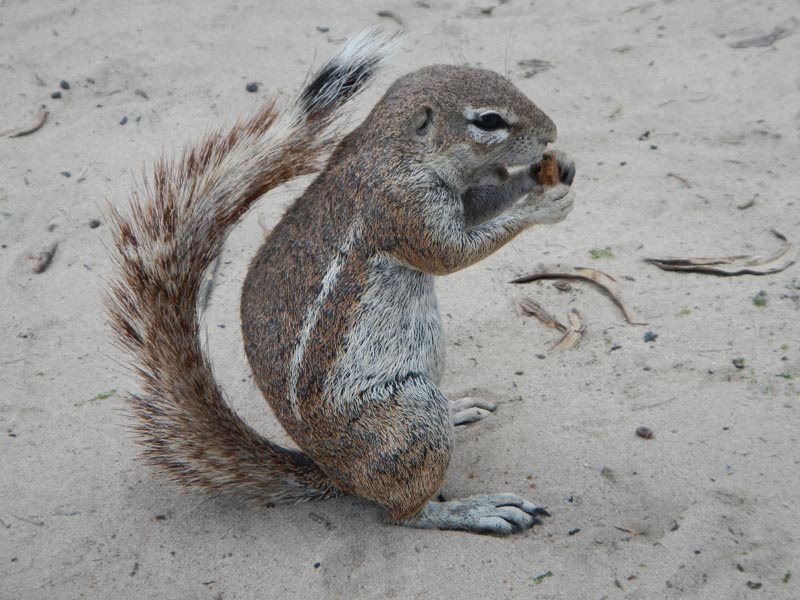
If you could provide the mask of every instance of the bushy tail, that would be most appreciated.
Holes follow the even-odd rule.
[[[137,418],[136,428],[148,462],[164,468],[180,483],[212,490],[243,490],[267,501],[295,501],[339,495],[339,491],[307,456],[268,441],[247,425],[226,403],[201,347],[196,300],[205,270],[218,255],[229,231],[261,195],[288,180],[317,171],[340,136],[335,126],[349,100],[371,80],[395,37],[368,31],[349,42],[339,54],[321,68],[287,111],[278,111],[274,103],[227,131],[211,134],[176,160],[161,159],[141,190],[134,193],[129,216],[110,208],[115,268],[106,307],[117,342],[132,354],[134,366],[141,380],[141,392],[129,396],[130,407]]]

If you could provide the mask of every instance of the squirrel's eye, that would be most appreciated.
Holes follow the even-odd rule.
[[[478,116],[471,121],[472,123],[481,129],[488,131],[492,131],[503,128],[507,128],[508,125],[504,119],[496,112],[487,112]]]

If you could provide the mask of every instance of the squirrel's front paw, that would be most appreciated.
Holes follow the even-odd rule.
[[[533,224],[553,224],[564,220],[573,207],[574,195],[567,184],[558,184],[554,186],[545,187],[539,194],[530,193],[525,202],[529,218]]]

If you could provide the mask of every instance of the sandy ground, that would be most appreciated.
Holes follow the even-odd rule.
[[[0,595],[3,599],[100,598],[549,598],[599,600],[605,598],[800,598],[798,429],[800,401],[800,266],[773,275],[726,278],[663,272],[641,260],[646,255],[707,256],[772,252],[780,246],[770,227],[800,242],[800,6],[786,1],[522,2],[291,2],[137,2],[0,0],[0,132],[33,123],[43,103],[50,114],[42,129],[24,137],[0,138],[0,265],[2,276],[0,375]],[[450,497],[504,489],[526,495],[553,511],[544,527],[507,539],[385,526],[379,508],[354,499],[263,509],[235,499],[188,494],[137,461],[120,394],[136,384],[109,343],[101,302],[109,267],[103,202],[123,203],[139,171],[156,157],[257,106],[270,95],[288,96],[346,37],[368,26],[397,26],[381,9],[403,20],[409,34],[393,65],[361,102],[365,112],[396,75],[433,62],[469,63],[505,72],[558,123],[560,147],[577,157],[576,207],[566,222],[529,231],[487,261],[438,282],[448,336],[447,392],[480,394],[500,404],[492,418],[458,432],[458,448],[443,492]],[[224,255],[206,322],[215,368],[235,406],[261,431],[284,440],[250,379],[239,336],[237,295],[245,267],[261,236],[306,182],[298,180],[261,203],[234,234]],[[561,292],[549,282],[514,287],[508,280],[539,267],[589,266],[615,275],[626,299],[648,325],[629,326],[606,296],[583,283]],[[559,354],[546,351],[559,334],[516,312],[516,300],[530,295],[561,318],[577,307],[588,327],[580,347]],[[38,252],[56,240],[59,246],[47,271],[33,274]],[[656,432],[650,441],[633,434],[641,424]],[[771,34],[760,46],[738,43]],[[252,80],[261,84],[256,94],[244,90]],[[71,85],[55,100],[61,79]]]

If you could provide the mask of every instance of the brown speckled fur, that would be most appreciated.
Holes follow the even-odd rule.
[[[428,274],[446,274],[470,265],[498,249],[524,228],[511,225],[487,243],[476,244],[474,249],[457,244],[451,246],[429,227],[431,197],[425,187],[440,185],[428,166],[433,157],[448,150],[451,140],[464,138],[451,116],[461,114],[466,100],[476,106],[501,104],[511,107],[520,118],[520,131],[544,131],[545,137],[555,136],[552,122],[504,79],[494,73],[466,67],[433,66],[400,78],[387,92],[363,124],[340,144],[323,172],[289,210],[265,242],[250,267],[242,295],[242,322],[246,351],[259,386],[280,421],[292,438],[344,491],[382,503],[396,520],[415,513],[442,485],[453,443],[444,397],[431,382],[409,387],[398,381],[375,381],[377,398],[345,398],[334,406],[323,403],[324,385],[338,356],[345,349],[361,297],[366,293],[368,265],[373,258],[384,255]],[[300,337],[307,309],[319,292],[326,269],[356,222],[364,234],[356,241],[308,343],[298,380],[298,401],[302,419],[297,419],[287,401],[290,363]],[[409,118],[420,105],[432,105],[437,122],[431,139],[421,139],[414,131]],[[437,399],[428,409],[429,398],[414,398],[421,393]],[[418,377],[411,371],[399,377]]]

